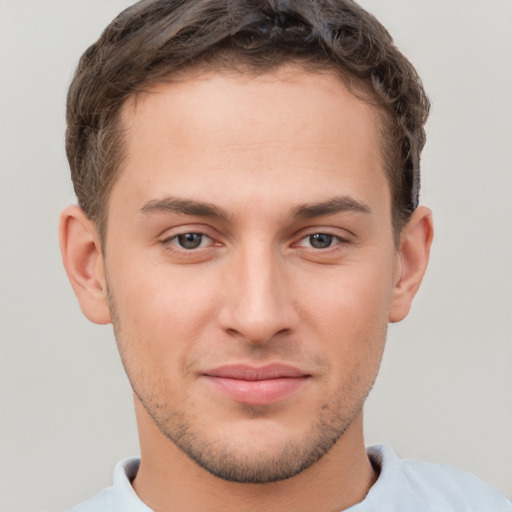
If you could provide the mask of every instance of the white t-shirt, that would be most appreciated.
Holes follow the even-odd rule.
[[[379,445],[369,448],[367,452],[373,463],[380,468],[380,474],[378,479],[362,502],[351,507],[345,512],[512,512],[512,502],[498,491],[475,476],[459,469],[435,464],[400,459],[390,446]],[[150,508],[139,499],[130,483],[136,475],[139,465],[139,458],[129,458],[118,463],[114,472],[113,485],[104,489],[86,501],[72,508],[67,512],[152,512]]]

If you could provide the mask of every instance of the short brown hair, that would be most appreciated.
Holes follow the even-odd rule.
[[[107,27],[99,39],[82,56],[68,93],[66,149],[78,202],[87,215],[95,221],[101,238],[105,237],[109,194],[119,172],[123,155],[123,134],[120,118],[121,109],[127,98],[150,84],[170,80],[174,74],[189,67],[234,68],[257,73],[269,71],[287,63],[296,63],[308,69],[325,69],[336,72],[348,87],[382,111],[382,155],[391,188],[394,230],[399,232],[418,204],[420,154],[425,142],[424,125],[429,113],[429,102],[415,69],[394,45],[391,36],[377,20],[352,0],[142,0],[124,11]]]

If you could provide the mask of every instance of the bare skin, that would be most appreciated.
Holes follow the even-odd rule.
[[[296,68],[288,68],[257,78],[225,73],[199,75],[176,84],[163,84],[125,104],[123,121],[126,127],[127,155],[110,199],[104,260],[94,224],[75,206],[62,213],[61,242],[65,266],[85,315],[96,323],[113,323],[121,356],[133,388],[141,447],[141,465],[133,486],[140,498],[156,511],[340,511],[361,501],[377,478],[364,450],[361,408],[377,374],[385,342],[387,324],[405,318],[426,268],[432,235],[431,212],[419,207],[401,234],[399,248],[394,244],[389,187],[381,159],[377,112],[350,93],[338,79],[328,74],[310,74]]]
[[[278,482],[265,484],[240,484],[217,479],[203,486],[212,477],[165,438],[152,421],[138,421],[139,428],[143,428],[141,451],[145,466],[140,470],[133,484],[137,493],[155,511],[171,510],[170,503],[178,510],[208,511],[217,510],[262,512],[301,511],[321,510],[327,512],[343,510],[363,500],[377,477],[365,453],[361,427],[362,415],[358,415],[343,436],[343,442],[338,443],[312,467],[292,478]],[[137,413],[138,419],[145,416],[142,410]],[[165,474],[165,479],[154,477]],[[141,410],[140,401],[137,408]]]

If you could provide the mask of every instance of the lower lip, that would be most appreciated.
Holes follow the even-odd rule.
[[[298,377],[287,377],[264,380],[256,380],[252,381],[210,376],[206,376],[209,382],[218,390],[225,395],[234,400],[243,403],[255,405],[262,405],[277,402],[286,398],[291,395],[304,385],[308,381],[308,376]]]

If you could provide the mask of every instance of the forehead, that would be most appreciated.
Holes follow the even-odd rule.
[[[313,143],[321,139],[327,141],[340,122],[350,122],[351,130],[363,130],[371,137],[379,138],[380,112],[377,108],[362,100],[349,91],[341,78],[332,71],[308,71],[298,65],[286,65],[274,71],[256,75],[233,70],[210,71],[192,70],[173,75],[172,80],[164,83],[153,84],[129,98],[123,108],[122,116],[125,126],[138,129],[137,137],[148,128],[146,121],[152,124],[166,114],[173,113],[166,118],[168,129],[174,124],[186,121],[191,124],[197,121],[195,128],[200,130],[201,134],[219,134],[220,121],[225,121],[227,126],[243,125],[245,130],[238,132],[241,138],[248,134],[255,143],[256,130],[249,133],[249,129],[261,121],[270,129],[275,127],[276,131],[261,133],[265,138],[284,139],[288,136],[309,136]],[[298,125],[292,121],[304,123]]]
[[[380,117],[377,109],[353,95],[338,77],[331,73],[309,72],[291,67],[257,76],[232,72],[210,72],[181,77],[178,81],[156,85],[130,98],[123,108],[122,119],[125,130],[125,157],[118,182],[131,182],[140,192],[155,196],[166,194],[188,195],[192,187],[198,199],[211,201],[212,197],[223,197],[227,191],[234,191],[241,201],[255,199],[265,183],[269,183],[278,194],[266,189],[266,198],[278,200],[284,190],[292,194],[296,192],[306,196],[314,190],[317,196],[329,195],[342,177],[347,190],[363,184],[366,188],[380,187],[380,193],[388,194],[380,150]]]

